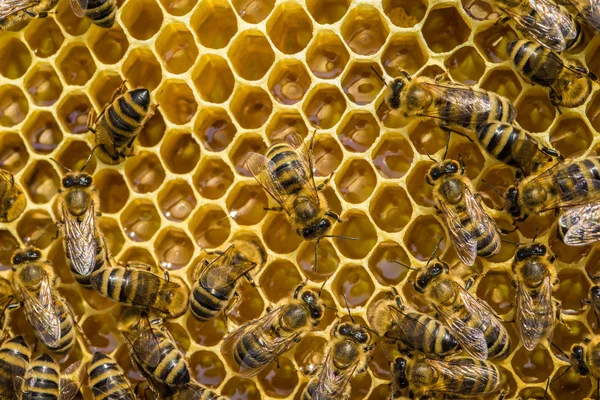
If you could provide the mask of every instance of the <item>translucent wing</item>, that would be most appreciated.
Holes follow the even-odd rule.
[[[33,0],[2,0],[0,3],[0,20],[3,20],[14,14],[18,12],[34,6],[38,3]]]
[[[295,132],[287,134],[286,140],[296,151],[298,157],[302,165],[303,174],[306,178],[305,187],[318,203],[318,196],[313,177],[314,175],[314,164],[311,151],[307,148],[303,138]]]
[[[230,245],[225,251],[209,264],[203,272],[200,279],[203,287],[208,288],[219,288],[226,287],[233,284],[235,281],[237,274],[231,273],[232,269],[236,269],[239,265],[232,265],[232,258],[235,252],[234,246]],[[244,272],[240,272],[241,275]]]
[[[33,328],[36,333],[45,344],[50,347],[56,347],[59,343],[61,335],[60,320],[56,313],[54,300],[48,276],[45,276],[42,280],[38,295],[34,296],[24,288],[21,288],[21,294],[24,305],[26,318]]]
[[[60,391],[59,395],[58,400],[70,400],[74,398],[80,392],[80,388],[84,377],[83,376],[85,372],[85,368],[82,367],[81,361],[75,362],[65,369],[61,375],[60,384]]]
[[[529,351],[533,350],[542,339],[547,338],[553,329],[555,316],[552,301],[552,295],[550,277],[546,276],[543,281],[542,285],[538,288],[538,293],[532,297],[522,281],[518,281],[517,294],[517,309],[516,318],[518,331],[524,346]]]
[[[558,223],[559,228],[563,233],[563,240],[565,244],[572,246],[583,246],[600,240],[600,203],[591,203],[586,205],[566,210],[560,217]]]
[[[275,179],[274,181],[271,171],[276,167],[274,163],[264,156],[257,153],[251,153],[246,162],[248,168],[254,177],[267,193],[269,193],[286,212],[286,213],[290,214],[291,210],[285,202],[285,194],[284,190]]]
[[[429,388],[431,391],[446,392],[455,388],[456,382],[460,382],[462,387],[468,388],[485,387],[489,381],[498,381],[501,379],[498,375],[497,369],[490,365],[475,362],[472,360],[463,358],[450,361],[444,361],[431,359],[427,359],[427,363],[437,370],[444,379],[439,379]]]
[[[145,271],[138,270],[136,278],[132,280],[122,288],[122,296],[128,300],[130,304],[141,307],[149,308],[164,313],[169,313],[170,300],[172,292],[181,290],[181,285],[173,281],[168,281],[153,273]]]
[[[600,31],[600,0],[569,0],[585,20],[591,27],[597,31]]]
[[[95,219],[94,204],[92,201],[81,222],[78,222],[76,218],[71,215],[65,207],[63,207],[63,216],[65,232],[65,243],[72,268],[81,275],[88,276],[94,270],[95,262],[95,257],[97,250],[97,243],[95,237]]]
[[[353,377],[358,365],[358,358],[354,361],[353,365],[341,370],[336,368],[333,362],[333,356],[330,350],[324,363],[324,367],[321,371],[317,384],[312,395],[312,400],[327,400],[337,398],[342,399],[345,391],[352,378]]]
[[[88,6],[88,0],[70,0],[70,4],[73,11],[76,16],[80,18],[84,17]]]
[[[123,334],[129,343],[132,351],[135,355],[137,359],[141,361],[144,365],[151,367],[156,367],[160,361],[160,341],[156,332],[150,324],[147,317],[142,317],[139,323],[139,328],[137,329],[123,331]]]

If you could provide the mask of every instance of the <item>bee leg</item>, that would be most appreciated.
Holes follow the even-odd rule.
[[[164,277],[167,282],[171,281],[170,280],[170,277],[167,269],[164,269]]]
[[[473,274],[465,283],[465,290],[469,290],[477,280],[479,278],[479,274]]]
[[[570,331],[571,329],[565,322],[562,316],[562,303],[558,301],[555,300],[556,313],[556,317],[558,321],[566,327]]]
[[[434,82],[437,84],[438,84],[443,81],[448,80],[450,80],[448,72],[447,71],[438,75],[434,78]]]
[[[495,21],[494,26],[496,26],[496,25],[501,23],[505,23],[511,19],[508,17],[501,17],[503,18],[498,18],[496,22]]]
[[[96,131],[94,127],[92,127],[96,125],[97,119],[93,118],[95,117],[95,110],[92,108],[91,108],[88,114],[88,120],[86,126],[88,130],[94,134],[96,134]]]
[[[335,172],[332,172],[323,182],[316,187],[317,192],[318,191],[322,191],[330,181],[333,176]]]

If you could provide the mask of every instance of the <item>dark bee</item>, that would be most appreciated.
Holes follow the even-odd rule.
[[[46,18],[51,10],[55,7],[59,0],[5,0],[0,3],[0,31],[5,30],[23,21],[33,18]]]
[[[324,311],[324,305],[319,295],[312,290],[304,289],[305,282],[296,288],[293,298],[282,300],[276,308],[272,310],[267,309],[268,313],[262,317],[247,323],[225,337],[221,346],[222,353],[233,359],[234,366],[242,376],[254,376],[301,340],[302,336],[321,321]]]
[[[81,17],[86,16],[95,24],[106,29],[112,27],[116,19],[117,7],[117,0],[70,0],[71,7],[77,17]]]
[[[27,201],[25,195],[20,187],[15,184],[13,175],[7,171],[0,169],[0,222],[11,222],[20,216],[26,207]]]
[[[99,352],[94,353],[94,354],[88,370],[89,376],[89,382],[94,400],[110,400],[114,399],[127,400],[135,400],[136,398],[130,385],[121,367],[109,356]]]
[[[18,400],[17,394],[21,391],[23,384],[23,379],[27,370],[31,355],[31,350],[22,336],[16,336],[2,343],[0,347],[0,397],[4,400]]]
[[[150,93],[148,89],[140,88],[125,92],[125,81],[116,91],[111,102],[105,107],[94,121],[94,109],[90,110],[88,118],[88,130],[95,134],[95,140],[99,150],[97,156],[103,163],[114,165],[121,163],[127,157],[133,155],[133,144],[139,132],[148,119],[153,115],[157,105],[150,106]]]
[[[50,356],[43,353],[31,362],[28,370],[25,375],[20,400],[36,400],[40,399],[57,400],[72,400],[80,392],[81,380],[81,374],[75,374],[78,370],[82,372],[80,361],[70,365],[61,376],[59,364]]]

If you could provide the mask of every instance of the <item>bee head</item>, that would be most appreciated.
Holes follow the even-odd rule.
[[[457,161],[451,160],[447,160],[434,164],[428,171],[426,176],[426,180],[428,184],[433,185],[436,180],[445,175],[448,175],[458,173],[460,169],[460,165]]]
[[[11,260],[13,265],[14,266],[28,262],[37,260],[41,258],[41,252],[37,249],[33,247],[28,247],[24,249],[17,249],[14,253]]]
[[[423,293],[430,282],[434,281],[437,277],[443,274],[447,274],[449,270],[448,265],[442,262],[436,262],[424,268],[417,276],[417,278],[414,283],[414,287],[418,292]]]
[[[395,379],[395,383],[397,384],[400,389],[405,389],[409,387],[409,383],[406,375],[406,371],[408,363],[408,361],[404,356],[399,356],[394,359],[392,367],[392,371]]]
[[[306,240],[312,240],[320,238],[324,236],[328,232],[332,225],[331,219],[325,216],[316,223],[316,224],[302,228],[297,230],[297,234]]]
[[[69,172],[62,178],[62,185],[65,189],[70,188],[77,186],[84,187],[90,187],[93,182],[92,176],[84,172]]]
[[[387,99],[388,106],[392,109],[398,109],[401,105],[401,101],[400,97],[402,91],[411,79],[409,74],[405,71],[401,71],[401,76],[393,80],[389,87],[389,95]]]
[[[574,345],[571,350],[571,361],[576,370],[580,375],[585,376],[589,375],[589,370],[585,364],[584,359],[584,348],[580,345]]]
[[[510,186],[505,196],[505,209],[514,219],[521,218],[521,211],[518,200],[519,194],[518,190],[516,186]]]
[[[354,323],[345,322],[337,325],[334,334],[336,337],[341,336],[346,337],[350,339],[355,341],[360,344],[365,344],[369,342],[370,336],[366,329],[359,325]]]
[[[302,301],[304,301],[307,305],[312,319],[314,320],[313,325],[317,326],[322,317],[324,312],[324,308],[318,295],[314,291],[310,290],[306,290],[301,293],[300,297]]]
[[[531,257],[536,257],[536,256],[540,257],[546,255],[547,249],[545,245],[540,243],[536,243],[528,246],[523,247],[518,249],[515,256],[515,261],[522,261]]]

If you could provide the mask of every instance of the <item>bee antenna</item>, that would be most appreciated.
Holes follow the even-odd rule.
[[[446,142],[445,151],[442,160],[445,160],[449,149],[449,146],[451,134],[452,133],[448,132],[448,137]],[[459,162],[460,160],[460,154],[459,156]]]
[[[489,187],[496,193],[501,197],[504,197],[502,193],[492,185],[483,179],[481,179],[482,182]]]
[[[512,244],[518,247],[523,245],[524,244],[520,243],[504,239],[501,239],[501,242],[503,242],[507,243]]]
[[[385,80],[373,66],[372,64],[370,67],[378,78],[387,86],[387,84]]]
[[[548,341],[550,345],[559,351],[562,355],[568,359],[569,359],[569,356],[559,347],[551,341],[550,340]]]
[[[53,158],[49,158],[50,160],[54,162],[62,168],[68,172],[72,172],[72,170],[65,166],[55,159]]]
[[[348,237],[349,236],[332,235],[326,235],[323,237],[332,238],[338,238],[348,240],[358,240],[358,238]]]
[[[355,321],[351,313],[349,305],[347,299],[346,293],[344,293],[344,297],[345,303],[348,313],[349,316],[352,322],[355,323]]]
[[[430,160],[434,162],[435,163],[439,162],[435,160],[425,148],[421,148],[426,154]]]
[[[338,310],[338,309],[334,307],[328,305],[324,303],[323,302],[323,306],[328,309],[335,311],[337,314]]]
[[[534,236],[532,240],[532,244],[536,242],[535,241],[539,233],[539,227],[536,227],[536,231]]]
[[[572,365],[569,365],[561,374],[556,377],[555,377],[551,382],[549,378],[548,381],[546,389],[547,390],[550,384],[552,384],[555,382],[567,373],[571,369]],[[545,394],[546,396],[546,393]]]
[[[437,243],[432,254],[426,264],[426,266],[434,259],[436,254],[438,250],[442,240],[444,239],[442,238],[440,238],[440,239]]]
[[[93,147],[90,153],[90,154],[86,160],[84,164],[80,170],[81,173],[86,168],[92,157],[95,151],[98,146],[99,145],[97,145]]]
[[[393,260],[390,262],[395,263],[401,265],[401,266],[406,268],[410,270],[416,271],[420,271],[422,269],[420,268],[414,268],[408,265],[396,260]]]
[[[373,333],[378,337],[380,336],[378,332],[377,332],[368,326],[366,325],[361,325],[362,328],[369,331]]]
[[[44,231],[44,232],[34,240],[29,240],[27,244],[29,246],[35,247],[38,241],[46,235],[47,231]]]
[[[324,287],[329,277],[327,277],[323,282],[320,288],[318,294],[320,298],[321,296],[321,294]]]
[[[376,113],[377,113],[383,105],[384,105],[385,101],[382,101],[378,107],[377,106]]]

